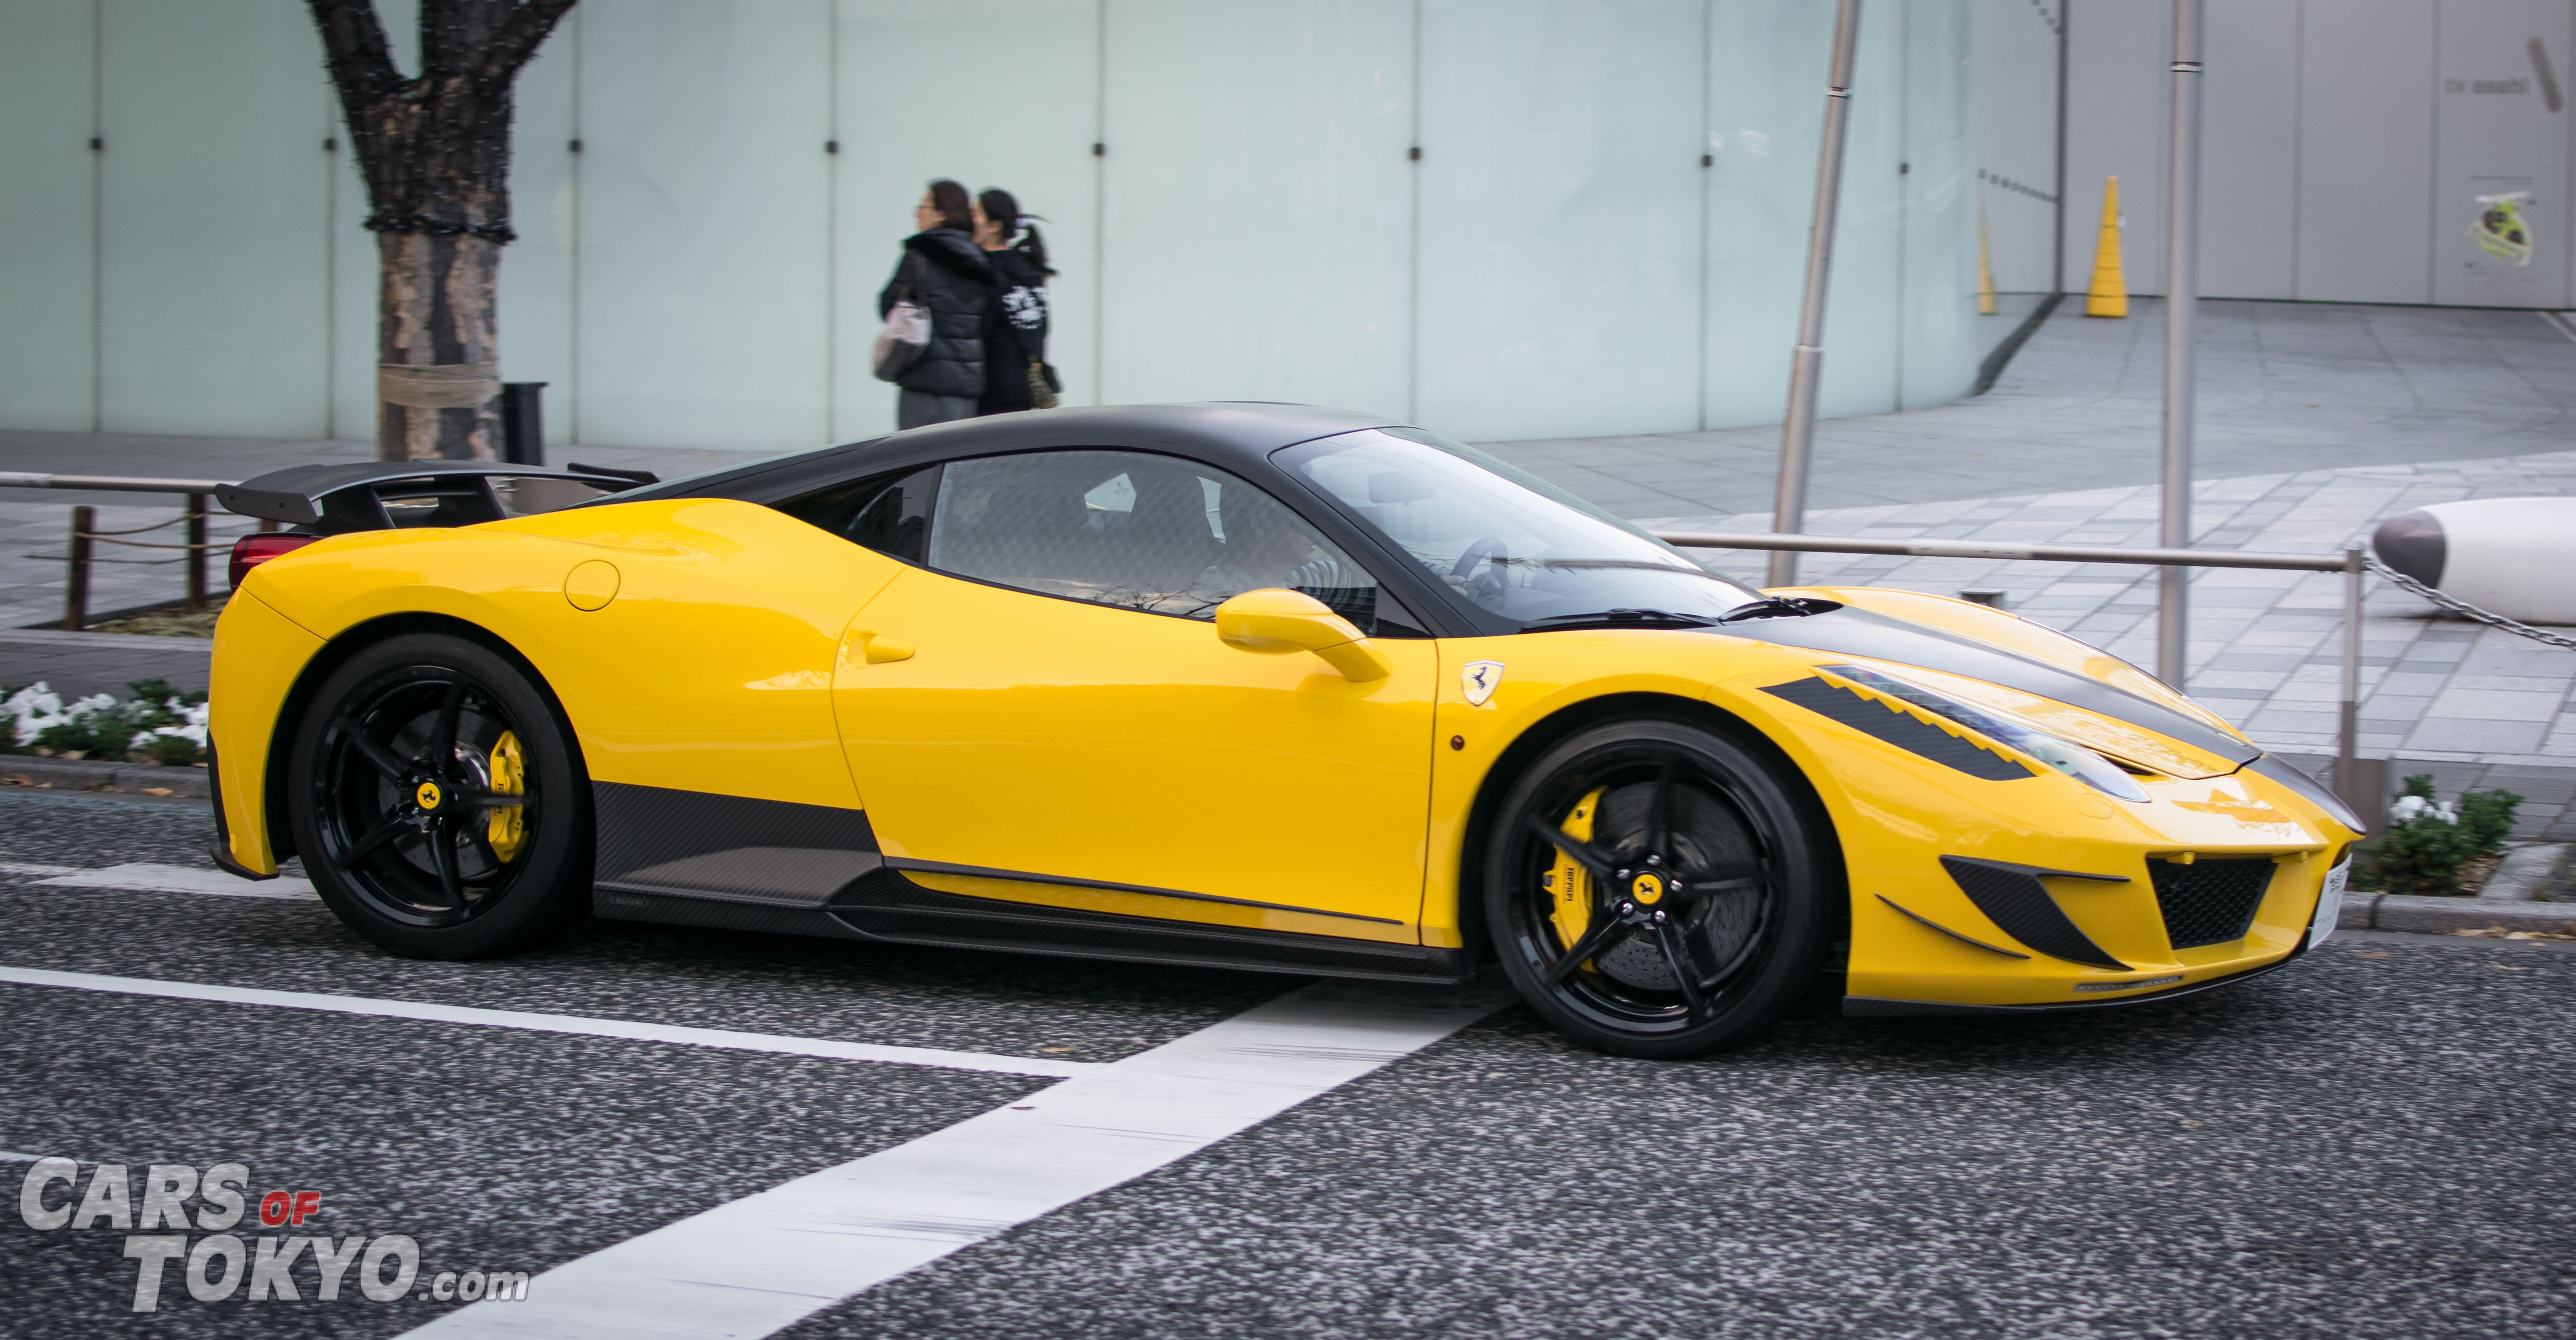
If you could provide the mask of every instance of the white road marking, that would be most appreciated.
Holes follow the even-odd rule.
[[[433,1337],[659,1337],[669,1340],[730,1340],[768,1335],[861,1291],[1094,1194],[1146,1175],[1453,1034],[1505,1003],[1501,992],[1325,982],[1309,986],[1231,1019],[897,1147],[813,1174],[673,1223],[538,1275],[523,1302],[469,1305],[408,1334]]]
[[[0,965],[0,982],[91,990],[114,993],[276,1007],[783,1054],[1057,1078],[1080,1075],[1104,1068],[1103,1063],[1016,1057],[949,1050],[840,1041],[586,1017],[124,977]]]
[[[307,880],[284,876],[266,881],[249,881],[216,870],[151,863],[129,863],[106,868],[65,872],[59,867],[6,867],[7,873],[48,873],[60,876],[38,881],[42,886],[125,890],[303,900],[316,900],[318,896]]]
[[[34,876],[39,875],[57,875],[75,873],[77,868],[51,865],[8,862],[0,862],[0,875]]]

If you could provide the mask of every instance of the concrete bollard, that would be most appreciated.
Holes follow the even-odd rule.
[[[2434,504],[2387,519],[2375,532],[2372,547],[2385,565],[2456,599],[2524,623],[2576,625],[2576,583],[2567,575],[2576,569],[2576,497],[2528,497],[2467,500]]]

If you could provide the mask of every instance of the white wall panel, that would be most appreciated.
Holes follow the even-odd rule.
[[[1107,0],[1101,394],[1110,402],[1221,399],[1304,401],[1402,416],[1410,403],[1408,303],[1412,207],[1413,6],[1403,0],[1279,0],[1267,5],[1211,5],[1185,0]]]
[[[2432,301],[2429,261],[2436,43],[2435,6],[2428,0],[2305,0],[2302,31],[2298,297],[2306,300],[2419,303]]]
[[[2057,209],[2049,198],[2056,190],[2058,40],[2056,22],[2068,0],[1973,0],[1972,11],[1974,54],[1973,78],[1976,162],[1989,254],[1997,289],[2004,292],[2048,292],[2057,288],[2052,272]]]
[[[1825,330],[1825,367],[1819,395],[1819,413],[1831,417],[1888,412],[1900,407],[1907,179],[1899,171],[1905,160],[1908,63],[1904,50],[1911,5],[1886,3],[1865,8],[1854,78],[1853,106]],[[1820,130],[1827,52],[1821,48],[1805,71],[1811,146]],[[1781,398],[1768,417],[1781,418],[1786,383],[1783,371]],[[1810,147],[1806,174],[1812,193],[1814,150]],[[1803,245],[1804,222],[1796,231]]]
[[[568,147],[581,132],[577,111],[580,33],[588,9],[579,5],[565,17],[521,75],[515,91],[516,118],[510,182],[512,218],[520,238],[504,250],[497,304],[500,326],[499,357],[504,380],[548,382],[542,395],[546,441],[564,444],[574,440],[578,404],[576,303],[579,158]]]
[[[582,441],[782,450],[825,445],[828,329],[827,254],[830,22],[827,0],[710,4],[687,0],[618,0],[586,7],[580,32],[580,348],[576,378]]]
[[[1026,211],[1046,218],[1039,227],[1059,276],[1049,287],[1051,322],[1048,356],[1065,382],[1065,404],[1092,404],[1099,373],[1095,347],[1100,277],[1097,241],[1099,165],[1090,148],[1099,138],[1099,0],[840,0],[837,134],[843,147],[835,165],[834,438],[851,439],[893,431],[897,388],[873,379],[867,361],[879,323],[876,300],[912,230],[912,210],[929,180],[949,176],[976,192],[993,186],[1011,191]]]
[[[2120,210],[2127,222],[2122,241],[2126,282],[2131,293],[2161,293],[2163,283],[2165,130],[2169,113],[2170,5],[2146,0],[2074,0],[2069,17],[2069,43],[2066,244],[2067,283],[2071,291],[2082,292],[2090,282],[2106,176],[2118,176]]]
[[[1972,34],[1966,0],[1906,0],[1902,133],[1903,243],[1897,408],[1918,408],[1954,400],[1972,390],[1977,372],[1975,219],[1976,198],[1971,72]]]
[[[304,9],[286,5],[212,5],[182,0],[103,0],[101,239],[102,428],[122,432],[314,437],[326,432],[330,159],[321,144],[333,131],[318,38]]]
[[[1697,127],[1704,98],[1704,5],[1698,0],[1424,0],[1416,419],[1452,437],[1485,440],[1696,430],[1699,426],[1703,145]]]
[[[2441,13],[2436,165],[2432,215],[2434,302],[2478,306],[2565,307],[2568,299],[2567,241],[2572,218],[2567,185],[2570,6],[2564,0],[2445,0]],[[2470,234],[2482,208],[2477,197],[2524,192],[2523,215],[2534,244],[2524,264],[2487,255]],[[2545,77],[2534,65],[2537,59],[2551,66]]]
[[[93,97],[95,0],[0,0],[0,183],[0,311],[0,423],[10,427],[83,431],[94,429],[93,241]]]
[[[1712,10],[1707,141],[1714,159],[1709,185],[1706,422],[1712,428],[1775,423],[1782,417],[1798,310],[1832,28],[1832,7],[1795,0],[1718,0]]]
[[[2209,297],[2288,299],[2296,293],[2300,0],[2223,0],[2207,7],[2204,63],[2201,293]]]

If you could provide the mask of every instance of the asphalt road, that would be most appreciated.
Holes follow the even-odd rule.
[[[808,1316],[785,1336],[2131,1337],[2576,1335],[2575,954],[2556,944],[2347,934],[2288,970],[2231,991],[2128,1012],[2058,1019],[1853,1021],[1813,1008],[1749,1049],[1689,1064],[1627,1061],[1576,1050],[1515,1007],[1150,1174],[980,1241]],[[239,1236],[411,1237],[424,1271],[545,1271],[680,1219],[1045,1094],[1046,1077],[0,982],[0,1183],[15,1191],[35,1156],[128,1166],[247,1164],[246,1191],[317,1190],[321,1208],[300,1230],[240,1224]],[[0,790],[0,966],[1079,1061],[1114,1062],[1232,1018],[1297,987],[1295,979],[936,952],[601,923],[542,953],[463,966],[396,961],[355,940],[312,900],[46,885],[60,871],[147,862],[201,868],[210,824],[194,805]],[[300,1299],[195,1301],[174,1261],[150,1315],[131,1311],[139,1269],[103,1204],[91,1226],[39,1230],[0,1214],[0,1335],[395,1336],[461,1306],[424,1297],[319,1299],[311,1258],[290,1269]]]

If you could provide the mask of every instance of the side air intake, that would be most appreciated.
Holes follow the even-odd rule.
[[[1993,922],[2020,943],[2052,957],[2093,967],[2125,971],[2130,967],[2098,947],[2068,918],[2041,882],[2043,878],[2064,878],[2110,883],[2128,883],[2127,877],[2080,873],[1980,859],[1944,855],[1940,863],[1971,901]]]

